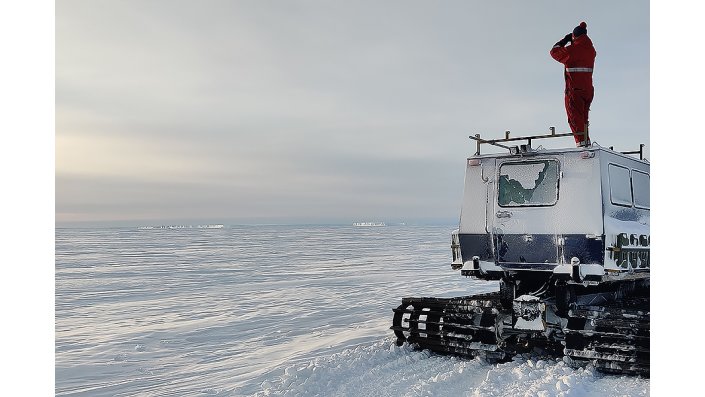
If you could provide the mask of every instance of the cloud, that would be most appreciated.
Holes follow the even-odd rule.
[[[563,11],[546,2],[519,5],[448,2],[442,8],[423,2],[396,1],[340,3],[301,1],[284,3],[211,1],[206,5],[180,1],[116,2],[65,1],[57,4],[56,101],[57,222],[61,223],[65,212],[87,220],[180,216],[186,212],[197,216],[260,217],[341,219],[367,213],[447,217],[458,212],[464,159],[475,148],[466,136],[477,133],[496,138],[509,128],[515,136],[547,132],[550,125],[567,132],[563,102],[562,67],[547,55],[551,45],[582,18],[587,21],[598,51],[595,100],[591,122],[595,139],[602,144],[628,147],[633,141],[648,142],[648,6],[638,2],[623,2],[618,10],[610,5]],[[631,32],[629,45],[610,36]],[[94,185],[111,194],[86,194]]]

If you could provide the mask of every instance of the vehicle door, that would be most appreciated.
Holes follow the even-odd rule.
[[[526,157],[498,160],[492,222],[493,242],[496,260],[500,265],[511,264],[511,268],[541,269],[557,262],[558,254],[558,243],[554,232],[555,218],[555,206],[559,200],[559,195],[562,155],[539,157]]]

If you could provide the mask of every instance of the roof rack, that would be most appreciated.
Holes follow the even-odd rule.
[[[516,154],[525,153],[531,149],[531,141],[535,139],[556,138],[558,137],[573,136],[573,133],[562,133],[556,134],[555,127],[549,127],[551,133],[547,135],[537,135],[521,137],[517,137],[509,138],[510,132],[509,130],[505,131],[505,138],[488,140],[482,139],[479,133],[469,137],[477,142],[477,149],[475,155],[479,155],[481,144],[485,143],[503,148],[509,150],[511,154]],[[506,142],[519,141],[521,140],[525,140],[528,142],[524,145],[514,146],[508,146],[498,143],[501,142]],[[587,136],[587,132],[578,134]]]
[[[645,145],[643,143],[639,145],[639,150],[622,152],[619,153],[626,154],[639,154],[639,158],[640,160],[644,160],[643,153],[643,149]],[[614,147],[612,146],[609,147],[610,150],[614,150]]]
[[[549,127],[550,134],[544,135],[536,135],[520,137],[510,137],[510,130],[505,131],[505,137],[501,139],[495,139],[487,140],[480,137],[480,134],[471,135],[470,138],[476,141],[476,151],[475,155],[480,155],[481,144],[488,144],[506,149],[513,155],[524,154],[531,151],[531,141],[537,139],[556,138],[560,137],[573,136],[573,132],[556,134],[555,127]],[[643,152],[644,144],[639,144],[639,150],[619,152],[623,154],[639,154],[639,159],[644,161]],[[509,146],[499,143],[518,141],[527,140],[526,144],[515,146]],[[580,135],[588,135],[588,132],[584,133],[577,133]],[[608,149],[614,150],[613,145]]]

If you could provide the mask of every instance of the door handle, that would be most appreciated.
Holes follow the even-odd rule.
[[[509,211],[497,211],[496,216],[498,218],[510,218],[511,216],[511,212]]]

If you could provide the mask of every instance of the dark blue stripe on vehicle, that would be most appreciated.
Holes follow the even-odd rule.
[[[526,263],[558,263],[558,249],[556,243],[556,239],[555,235],[537,234],[530,235],[530,239],[527,239],[526,235],[508,234],[495,234],[495,244],[497,257],[499,262]]]
[[[534,234],[529,236],[522,234],[495,234],[493,243],[491,234],[459,234],[459,239],[462,258],[464,262],[472,260],[473,256],[477,256],[483,261],[495,261],[495,255],[500,265],[520,269],[528,269],[545,270],[550,269],[558,263],[559,249],[556,243],[559,237],[564,239],[563,256],[568,264],[572,257],[577,257],[581,263],[603,264],[604,254],[604,240],[590,239],[583,234],[554,235],[546,234]]]
[[[459,239],[461,251],[461,254],[463,262],[472,261],[473,256],[478,256],[483,261],[494,261],[493,251],[491,241],[491,235],[486,233],[481,234],[459,234]]]
[[[581,263],[603,264],[605,247],[603,239],[599,240],[588,238],[584,235],[564,235],[564,255],[569,262],[571,257],[577,257]]]

